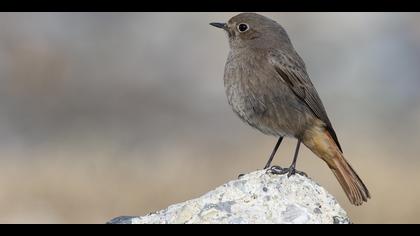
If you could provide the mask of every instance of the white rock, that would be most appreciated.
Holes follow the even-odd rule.
[[[297,174],[289,178],[285,175],[277,175],[261,170],[245,175],[238,179],[229,182],[198,198],[181,203],[172,205],[165,209],[145,216],[133,217],[124,216],[116,218],[107,223],[126,224],[166,224],[171,223],[178,224],[215,224],[244,224],[253,223],[310,224],[351,223],[346,213],[332,196],[322,187],[307,177]]]

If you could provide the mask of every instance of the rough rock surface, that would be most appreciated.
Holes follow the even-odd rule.
[[[351,223],[346,213],[339,205],[333,196],[322,187],[309,178],[298,174],[292,176],[288,178],[287,175],[278,175],[262,170],[247,174],[236,180],[231,181],[213,190],[198,198],[181,203],[172,205],[163,210],[140,217],[128,216],[123,216],[113,219],[107,223],[122,224],[167,223],[216,223],[220,224],[263,223],[274,223],[297,224],[307,223],[312,224]]]

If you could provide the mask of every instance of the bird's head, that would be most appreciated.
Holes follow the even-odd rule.
[[[242,13],[233,17],[226,23],[211,23],[209,24],[215,27],[220,28],[226,31],[229,39],[229,44],[232,49],[246,47],[272,47],[282,43],[290,43],[288,35],[281,25],[267,17],[254,13]]]

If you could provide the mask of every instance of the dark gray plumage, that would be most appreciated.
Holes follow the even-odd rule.
[[[276,22],[266,17],[253,13],[242,13],[232,18],[226,23],[212,23],[212,25],[224,29],[228,34],[230,49],[224,72],[224,82],[228,101],[235,113],[245,122],[264,133],[281,138],[269,160],[269,164],[283,136],[294,137],[298,139],[298,145],[292,167],[294,168],[299,147],[301,141],[318,156],[324,160],[333,171],[352,203],[358,205],[371,196],[366,187],[342,155],[342,150],[335,132],[320,98],[308,76],[304,62],[295,50],[284,28]]]

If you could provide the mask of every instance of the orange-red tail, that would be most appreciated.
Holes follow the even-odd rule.
[[[360,178],[350,165],[344,158],[342,155],[332,160],[335,164],[330,167],[332,171],[341,185],[345,192],[351,203],[355,205],[360,205],[365,202],[370,198],[370,194],[367,188]]]
[[[305,145],[319,157],[325,161],[328,165],[336,177],[346,194],[351,203],[355,205],[360,205],[365,202],[370,198],[370,193],[358,175],[346,160],[329,133],[322,127],[316,127],[305,133],[303,141]]]

